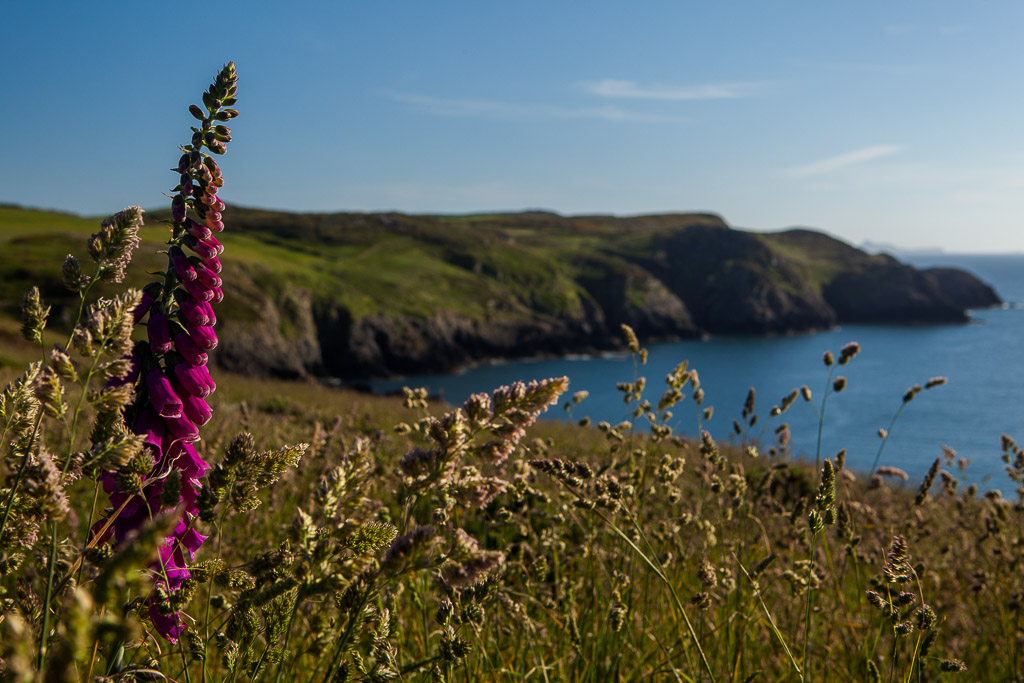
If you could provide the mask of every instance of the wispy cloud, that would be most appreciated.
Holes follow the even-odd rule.
[[[790,168],[784,171],[785,175],[795,178],[802,178],[821,175],[854,165],[863,163],[894,154],[902,151],[903,147],[896,145],[875,145],[830,157],[808,164]]]
[[[764,83],[726,83],[704,84],[685,86],[660,84],[640,85],[633,81],[608,79],[594,82],[584,82],[580,84],[586,91],[603,97],[629,99],[674,100],[701,100],[734,99],[750,97],[763,90],[768,85]]]
[[[394,100],[410,104],[435,115],[457,117],[518,119],[595,119],[616,122],[655,123],[678,123],[687,122],[686,118],[625,110],[614,106],[590,107],[573,107],[533,103],[516,103],[486,100],[449,98],[395,93],[389,93],[389,97]]]

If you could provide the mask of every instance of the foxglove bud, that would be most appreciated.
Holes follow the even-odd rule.
[[[189,106],[189,111],[196,119],[201,121],[205,119],[206,117],[205,113],[196,105],[193,104]]]
[[[202,259],[203,264],[213,272],[216,273],[220,273],[222,270],[222,265],[219,259],[215,257],[210,258],[206,258]]]
[[[206,367],[201,365],[192,365],[186,362],[174,365],[174,372],[183,389],[189,394],[204,398],[215,391],[216,386]]]
[[[148,313],[156,299],[160,297],[163,289],[162,283],[158,282],[153,282],[143,288],[142,298],[133,311],[134,323],[139,323],[144,316]]]
[[[217,211],[211,210],[205,218],[205,224],[212,232],[222,232],[224,228],[224,223],[217,217],[221,215]]]
[[[217,319],[212,305],[208,302],[204,302],[200,301],[199,305],[206,313],[207,317],[209,321],[207,324],[212,327],[216,325]]]
[[[197,426],[203,426],[212,418],[212,410],[204,399],[186,392],[182,397],[182,401],[184,416]]]
[[[194,191],[194,187],[192,183],[191,178],[187,174],[183,174],[179,180],[179,184],[181,193],[185,196],[191,196]]]
[[[201,146],[203,138],[202,133],[199,132],[195,132],[192,137],[191,142],[192,147],[197,149]]]
[[[215,154],[222,154],[226,153],[226,145],[220,141],[214,140],[207,143],[207,146],[210,151]]]
[[[222,212],[226,209],[224,202],[215,194],[208,194],[203,197],[203,202],[216,211]]]
[[[228,108],[217,112],[214,116],[215,119],[219,121],[227,121],[238,116],[238,110]]]
[[[159,354],[167,353],[171,349],[172,345],[169,322],[162,312],[158,310],[151,310],[147,324],[147,334],[150,345],[154,353]]]
[[[208,355],[194,343],[187,333],[181,332],[174,336],[174,342],[176,350],[181,354],[185,361],[193,365],[205,366],[208,361]]]
[[[211,288],[221,286],[222,282],[220,278],[211,270],[204,265],[198,258],[197,263],[193,263],[193,267],[197,275],[198,280],[204,285]]]
[[[213,297],[212,289],[206,286],[197,280],[191,281],[183,281],[182,284],[188,294],[195,299],[203,301],[211,301]]]
[[[180,280],[184,283],[196,280],[197,274],[181,248],[175,245],[170,247],[168,251],[168,255],[173,269]]]
[[[212,236],[212,233],[209,228],[190,219],[186,219],[184,223],[185,228],[189,234],[199,240],[206,239]]]
[[[219,253],[216,248],[208,243],[210,239],[214,239],[212,237],[204,239],[200,239],[190,234],[183,235],[182,243],[191,249],[203,259],[216,257]],[[208,230],[204,225],[202,228]]]
[[[223,179],[223,175],[216,162],[212,157],[208,157],[204,160],[204,164],[211,174],[211,182],[218,187],[223,186],[224,182]]]
[[[204,164],[196,169],[198,182],[205,188],[213,184],[214,177],[209,168]]]
[[[209,326],[187,326],[186,329],[191,339],[198,348],[208,351],[216,348],[218,341],[213,328]]]
[[[170,382],[164,375],[161,369],[157,368],[150,371],[145,379],[150,402],[161,417],[168,418],[176,418],[182,416],[182,402],[172,389]]]
[[[223,301],[224,295],[222,289],[219,287],[215,287],[210,290],[211,294],[210,302],[215,304],[219,303]]]
[[[189,172],[192,166],[191,158],[189,153],[184,153],[180,158],[176,169],[178,173],[183,175]]]
[[[179,194],[172,199],[171,208],[173,221],[180,223],[184,221],[186,213],[186,207],[183,195]]]
[[[211,237],[208,239],[204,240],[205,243],[213,247],[216,251],[215,257],[223,253],[224,249],[224,245],[221,243],[215,237]]]
[[[194,325],[211,325],[210,319],[202,305],[206,303],[196,300],[180,290],[176,290],[176,298],[183,315],[188,322]]]
[[[203,168],[202,157],[201,152],[194,150],[189,153],[191,164],[191,169],[197,171],[201,170]]]

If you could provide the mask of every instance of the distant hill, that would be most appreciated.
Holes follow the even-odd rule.
[[[566,217],[547,212],[450,216],[348,213],[304,214],[229,207],[223,232],[226,299],[218,308],[222,342],[215,355],[218,363],[240,372],[288,377],[319,375],[352,379],[452,369],[481,359],[602,350],[618,346],[620,324],[626,323],[647,339],[693,338],[710,333],[770,334],[824,329],[843,322],[951,323],[967,321],[966,309],[999,304],[995,291],[966,272],[949,269],[917,270],[886,255],[870,255],[822,233],[802,229],[770,234],[732,230],[720,217],[708,214],[674,214],[628,217],[594,216]],[[35,282],[59,313],[72,302],[60,286],[60,265],[66,252],[84,256],[84,237],[96,230],[99,220],[0,205],[0,309],[13,316],[23,291]],[[159,212],[146,214],[145,241],[129,277],[143,285],[163,263],[154,253],[166,237],[159,223],[168,216]]]

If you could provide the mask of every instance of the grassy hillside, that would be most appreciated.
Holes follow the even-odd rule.
[[[145,680],[151,670],[175,680],[386,680],[388,671],[407,681],[573,681],[944,680],[966,666],[966,681],[1016,680],[1024,650],[1019,608],[1024,589],[1024,504],[957,487],[955,456],[930,443],[944,472],[925,482],[901,483],[898,471],[873,482],[842,469],[838,460],[833,493],[821,488],[813,465],[788,461],[782,435],[761,444],[736,435],[717,444],[641,434],[625,426],[581,427],[570,421],[534,424],[500,467],[482,457],[489,434],[475,434],[450,480],[417,480],[401,462],[441,446],[428,427],[452,407],[410,399],[374,397],[302,383],[267,381],[218,373],[213,422],[205,426],[198,451],[212,464],[225,462],[224,452],[237,430],[250,431],[261,448],[305,440],[313,447],[251,510],[229,511],[201,530],[210,536],[194,565],[216,578],[199,582],[189,605],[191,633],[174,646],[142,633],[139,618],[110,597],[107,617],[74,633],[62,629],[54,647],[58,659],[71,646],[78,665],[114,674],[115,681]],[[15,673],[34,653],[13,625],[35,622],[0,621],[0,652]],[[91,558],[64,619],[74,624],[77,597],[122,570],[115,559]],[[374,525],[392,525],[399,538],[366,551],[353,539]],[[642,392],[626,359],[621,378],[634,406],[668,388],[651,384]],[[464,485],[483,476],[508,485],[478,507]],[[737,420],[780,426],[753,401]],[[82,480],[68,494],[85,504],[92,496],[92,481]],[[680,414],[695,413],[693,387],[684,383]],[[10,615],[30,614],[27,582]],[[1005,450],[1020,475],[1024,458],[1010,441]],[[64,572],[77,550],[70,545],[59,550]],[[30,344],[15,344],[19,359],[36,353]],[[83,503],[77,524],[86,525],[93,513]],[[573,406],[574,420],[586,415],[586,399]],[[0,369],[0,382],[14,379],[15,369]],[[114,586],[137,586],[128,572]],[[810,410],[799,397],[789,410]],[[815,533],[815,518],[831,520]]]
[[[708,333],[775,333],[826,328],[843,321],[953,322],[966,320],[964,308],[998,302],[996,295],[969,276],[926,277],[886,256],[871,256],[826,235],[803,229],[764,235],[732,230],[719,217],[706,214],[675,214],[629,217],[597,216],[566,217],[544,212],[449,216],[421,216],[401,214],[302,214],[231,207],[226,214],[228,229],[218,237],[226,244],[223,363],[239,372],[299,376],[311,374],[356,377],[445,370],[486,358],[572,352],[615,347],[620,324],[629,324],[644,338],[686,338]],[[0,312],[12,316],[30,282],[40,284],[44,298],[58,309],[70,302],[60,284],[60,264],[66,253],[83,254],[85,239],[101,220],[0,205]],[[141,287],[161,265],[162,223],[167,213],[148,213],[143,243],[128,279]]]

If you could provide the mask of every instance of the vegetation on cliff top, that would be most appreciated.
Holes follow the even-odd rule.
[[[706,214],[675,214],[629,217],[560,215],[544,212],[447,216],[342,213],[303,214],[232,207],[228,210],[234,230],[223,238],[235,256],[227,265],[223,362],[236,370],[284,375],[327,374],[352,377],[444,369],[487,357],[585,350],[614,347],[618,325],[628,323],[644,338],[686,338],[708,333],[780,333],[821,329],[846,321],[952,322],[965,320],[965,308],[999,303],[996,294],[968,276],[972,286],[923,273],[883,255],[869,255],[822,233],[799,229],[778,233],[751,233],[730,229],[720,217]],[[5,206],[0,211],[0,308],[13,314],[26,282],[37,282],[58,308],[62,304],[59,278],[45,267],[72,249],[76,241],[93,229],[95,221],[70,215]],[[158,211],[148,214],[143,243],[156,247],[163,237],[160,222],[169,216]],[[143,284],[156,259],[135,264],[132,283]],[[340,348],[360,361],[347,366],[331,361],[332,351]],[[258,337],[263,349],[281,349],[271,353],[252,347]]]

